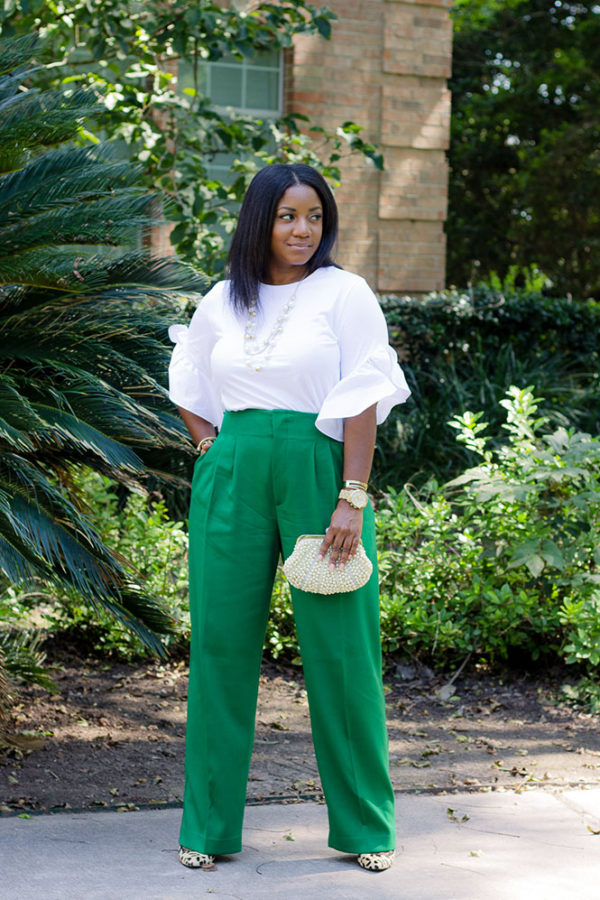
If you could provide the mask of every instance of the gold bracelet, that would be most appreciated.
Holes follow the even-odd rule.
[[[207,445],[210,446],[213,444],[216,438],[211,436],[207,436],[200,440],[196,447],[197,452],[201,452]]]
[[[364,491],[368,491],[368,483],[356,480],[350,480],[352,479],[343,481],[343,487],[347,489],[360,489]]]

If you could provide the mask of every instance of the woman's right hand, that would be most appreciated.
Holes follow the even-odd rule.
[[[210,449],[214,443],[216,438],[212,436],[207,436],[200,441],[198,446],[199,448],[199,455],[202,456],[206,454]]]
[[[203,455],[211,447],[208,443],[210,439],[213,443],[216,438],[215,429],[213,424],[191,412],[181,407],[178,407],[181,416],[197,448],[205,439],[208,445],[198,448],[199,455]]]

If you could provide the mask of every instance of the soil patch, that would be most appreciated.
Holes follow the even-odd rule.
[[[26,688],[16,712],[12,744],[0,757],[0,813],[7,815],[33,810],[112,808],[124,810],[182,802],[187,668],[183,663],[126,665],[64,657],[53,674],[60,692],[54,696],[37,687]],[[395,790],[405,792],[499,791],[598,785],[600,781],[600,717],[553,705],[550,685],[523,678],[507,682],[497,679],[467,677],[445,690],[444,679],[400,665],[395,676],[386,679],[391,771]],[[322,793],[312,746],[307,698],[300,669],[266,663],[261,677],[255,744],[248,788],[248,801],[321,799]]]

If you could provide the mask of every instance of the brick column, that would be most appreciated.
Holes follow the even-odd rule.
[[[342,185],[336,192],[342,220],[338,258],[342,265],[365,276],[372,286],[381,292],[416,293],[443,288],[445,271],[445,243],[443,231],[447,197],[447,168],[444,151],[448,142],[450,99],[445,81],[450,73],[451,47],[450,0],[361,0],[351,3],[340,0],[329,0],[328,5],[338,14],[331,43],[314,36],[302,36],[295,39],[293,59],[287,66],[286,110],[306,113],[316,122],[329,129],[349,119],[365,126],[364,138],[378,143],[384,151],[386,172],[379,173],[356,157],[342,164]]]

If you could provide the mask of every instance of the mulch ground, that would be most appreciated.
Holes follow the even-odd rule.
[[[123,810],[182,802],[187,669],[184,663],[108,664],[102,661],[64,656],[56,660],[54,675],[59,691],[54,695],[36,687],[25,688],[17,708],[9,743],[0,754],[0,815],[71,809],[113,808]],[[515,791],[579,786],[583,788],[600,784],[600,717],[555,705],[551,684],[522,677],[510,680],[466,676],[447,688],[442,677],[400,665],[386,680],[391,772],[395,789],[400,792]],[[248,788],[248,802],[288,801],[323,799],[311,739],[308,707],[301,669],[270,664],[264,666],[261,679],[254,752]]]

